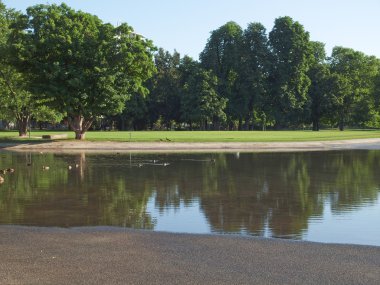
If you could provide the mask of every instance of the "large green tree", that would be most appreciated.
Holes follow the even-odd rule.
[[[313,57],[311,65],[308,73],[311,83],[308,92],[308,102],[307,109],[312,126],[313,131],[319,131],[321,118],[326,114],[328,104],[330,103],[328,95],[330,90],[327,90],[328,82],[330,74],[328,65],[326,61],[326,54],[324,44],[320,42],[311,42],[312,49],[313,53]]]
[[[9,26],[14,23],[20,14],[12,9],[8,9],[0,2],[0,82],[0,118],[5,119],[9,121],[16,122],[20,137],[21,136],[26,136],[28,126],[32,117],[37,120],[58,121],[61,119],[60,114],[56,114],[50,109],[43,105],[43,100],[38,99],[36,95],[31,92],[30,87],[30,78],[24,73],[17,70],[12,63],[11,44],[9,39],[11,31]]]
[[[380,60],[378,64],[378,69],[379,71],[377,75],[374,80],[374,97],[375,107],[377,111],[377,118],[378,118],[375,122],[374,126],[378,127],[380,124],[380,86]]]
[[[210,71],[206,71],[198,67],[188,79],[184,87],[184,92],[181,103],[181,108],[182,118],[185,122],[189,123],[191,128],[193,123],[197,123],[203,130],[208,129],[209,123],[213,123],[213,128],[218,128],[219,124],[226,120],[226,115],[224,112],[225,106],[226,108],[227,99],[220,97],[217,92],[217,77]]]
[[[280,17],[275,20],[275,24],[272,30],[269,34],[269,40],[273,58],[270,77],[270,81],[272,101],[271,109],[275,118],[277,127],[296,126],[304,121],[304,109],[307,102],[307,95],[310,84],[310,80],[307,74],[311,61],[312,55],[312,51],[309,39],[309,33],[305,31],[303,26],[289,17]]]
[[[331,73],[342,82],[346,84],[338,84],[337,87],[342,86],[343,90],[337,90],[336,93],[340,93],[342,98],[337,105],[333,105],[332,113],[339,114],[335,121],[338,125],[340,130],[344,129],[345,125],[349,124],[353,124],[357,125],[364,124],[374,119],[375,115],[375,98],[374,94],[376,77],[379,73],[379,59],[372,56],[368,56],[361,52],[349,48],[339,47],[335,47],[330,58],[330,65]]]
[[[149,116],[149,112],[148,110],[146,97],[142,96],[139,94],[133,94],[126,102],[126,106],[122,113],[116,118],[119,122],[119,130],[124,130],[128,129],[137,130],[141,130],[146,128]]]
[[[151,124],[161,118],[166,127],[170,129],[172,121],[179,121],[180,117],[180,73],[179,69],[180,61],[180,54],[175,51],[171,54],[163,49],[161,47],[155,55],[155,64],[157,72],[150,81],[151,91],[147,98]]]
[[[351,112],[352,104],[352,98],[349,96],[352,90],[352,86],[347,78],[339,74],[335,73],[330,73],[324,83],[324,88],[328,90],[328,103],[326,104],[327,112],[327,121],[331,124],[338,125],[340,130],[343,131],[345,124],[349,121],[349,117]]]
[[[76,134],[76,139],[84,139],[85,134],[97,116],[117,114],[122,111],[129,96],[134,93],[145,94],[147,90],[142,83],[151,77],[154,70],[152,55],[154,48],[151,42],[136,34],[131,27],[125,24],[115,27],[110,24],[105,24],[97,17],[87,13],[74,10],[64,4],[58,5],[38,5],[28,8],[26,14],[19,17],[13,28],[12,38],[14,53],[19,69],[24,72],[28,72],[33,84],[33,90],[49,101],[49,105],[59,111],[67,114],[69,124]]]
[[[269,69],[270,65],[270,52],[268,44],[268,40],[265,27],[259,23],[250,23],[243,34],[243,42],[241,48],[241,64],[239,70],[239,74],[241,85],[241,95],[244,99],[244,109],[245,129],[248,129],[252,122],[254,115],[254,111],[261,113],[265,113],[267,110],[268,82]]]
[[[224,98],[228,99],[226,112],[230,123],[234,120],[239,120],[239,129],[242,127],[243,111],[246,106],[244,99],[241,95],[239,72],[241,61],[241,48],[243,36],[243,32],[240,26],[234,22],[229,22],[212,32],[204,49],[200,55],[200,60],[203,68],[207,70],[212,70],[218,79],[218,93]]]

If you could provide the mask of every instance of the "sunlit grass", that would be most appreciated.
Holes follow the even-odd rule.
[[[91,141],[115,141],[148,142],[158,142],[162,141],[173,142],[280,142],[303,141],[317,141],[340,140],[355,139],[376,138],[380,138],[380,130],[347,130],[342,132],[337,130],[325,130],[316,132],[308,131],[216,131],[90,131],[86,133],[86,140]],[[41,140],[42,135],[47,134],[60,134],[64,133],[68,134],[69,140],[74,139],[74,133],[69,131],[62,132],[52,131],[31,131],[31,137],[19,138],[17,132],[10,131],[8,132],[0,132],[0,142],[15,141],[32,141]]]

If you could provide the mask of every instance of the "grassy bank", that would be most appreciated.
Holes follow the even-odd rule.
[[[321,141],[342,140],[355,139],[380,138],[380,130],[347,130],[342,132],[335,130],[324,130],[319,132],[307,131],[268,131],[264,132],[260,131],[140,131],[136,132],[108,131],[91,131],[86,133],[86,139],[90,141],[121,141],[144,142],[157,142],[161,141],[184,142],[272,142],[311,141]],[[0,139],[2,142],[11,141],[28,141],[29,138],[20,139],[17,132],[0,132]],[[63,132],[46,132],[32,131],[31,136],[32,140],[40,140],[41,135],[67,133],[70,139],[74,139],[74,133],[69,131]]]

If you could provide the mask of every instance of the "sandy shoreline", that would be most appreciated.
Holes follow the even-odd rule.
[[[193,142],[189,143],[183,142],[126,142],[102,141],[103,142],[80,141],[51,141],[32,143],[24,143],[20,144],[14,143],[0,143],[0,148],[5,150],[20,151],[53,151],[57,152],[66,151],[102,151],[106,152],[113,151],[122,151],[126,152],[133,151],[161,151],[165,152],[178,151],[237,151],[255,152],[276,151],[309,151],[332,150],[355,149],[380,149],[380,137],[373,139],[360,139],[348,140],[326,141],[290,142]]]
[[[234,236],[177,234],[123,229],[119,228],[78,228],[70,229],[0,226],[0,284],[7,284],[380,284],[380,247],[310,243],[258,238],[245,238]]]

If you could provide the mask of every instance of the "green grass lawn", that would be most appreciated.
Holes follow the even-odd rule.
[[[319,132],[307,131],[216,131],[133,131],[129,132],[115,131],[90,131],[86,133],[86,140],[91,141],[121,141],[144,142],[170,141],[175,142],[270,142],[311,141],[340,140],[367,138],[380,138],[380,130],[347,130],[342,132],[335,130],[324,130]],[[9,132],[5,131],[0,133],[0,141],[4,142],[9,141],[28,141],[29,138],[18,139],[18,132]],[[56,134],[65,133],[69,135],[69,139],[74,139],[74,133],[69,131],[64,132],[48,131],[42,132],[33,130],[31,134],[33,142],[44,134]]]

